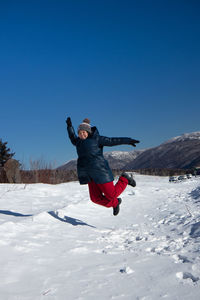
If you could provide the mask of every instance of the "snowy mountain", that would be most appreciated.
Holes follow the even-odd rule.
[[[125,168],[131,169],[152,168],[178,168],[183,169],[196,167],[200,166],[200,132],[195,132],[193,133],[188,133],[171,139],[161,144],[160,146],[148,149],[139,155],[135,160],[125,166]]]
[[[129,170],[133,169],[154,168],[170,168],[174,169],[181,168],[191,168],[200,166],[200,132],[194,132],[192,133],[186,133],[180,136],[175,137],[167,141],[156,147],[152,148],[127,152],[119,151],[105,152],[104,156],[108,161],[112,169],[125,169]],[[76,160],[72,160],[57,169],[62,169],[71,170],[76,169]]]
[[[181,136],[178,136],[171,139],[164,143],[162,144],[168,143],[179,142],[189,140],[200,140],[200,131],[197,132],[189,133],[182,134]]]
[[[130,163],[140,155],[144,150],[137,150],[133,151],[129,151],[131,152],[123,151],[117,151],[105,152],[104,155],[105,159],[108,160],[109,164],[112,169],[123,169],[126,164]],[[76,169],[77,161],[78,160],[72,160],[61,166],[57,169],[64,170],[72,170]]]
[[[122,195],[122,202],[120,212],[117,217],[112,215],[112,208],[107,208],[94,204],[89,200],[88,189],[86,185],[80,186],[78,182],[74,182],[55,185],[39,184],[0,184],[0,197],[1,201],[0,220],[0,263],[1,267],[0,294],[2,300],[35,300],[48,299],[61,300],[65,299],[74,300],[107,300],[114,299],[123,300],[159,300],[163,299],[178,300],[198,300],[200,288],[200,259],[199,255],[200,235],[200,178],[195,178],[178,183],[169,183],[168,177],[161,177],[134,175],[137,183],[136,189],[128,186]]]
[[[136,150],[134,151],[127,152],[125,151],[118,151],[106,152],[104,155],[105,159],[109,162],[110,167],[113,169],[123,169],[126,164],[130,163],[138,157],[144,150]]]

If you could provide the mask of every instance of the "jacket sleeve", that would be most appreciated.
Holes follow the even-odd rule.
[[[75,132],[73,127],[72,126],[70,127],[68,126],[67,128],[68,134],[72,144],[76,146],[78,137],[77,136]]]
[[[113,137],[111,138],[103,136],[99,136],[99,145],[100,147],[107,146],[126,145],[125,144],[129,145],[131,140],[131,138],[125,137]]]

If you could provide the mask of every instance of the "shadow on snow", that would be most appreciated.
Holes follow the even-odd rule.
[[[28,217],[32,216],[32,214],[28,214],[26,215],[19,213],[6,210],[0,210],[0,214],[8,215],[18,217]]]
[[[196,238],[200,237],[200,222],[196,222],[198,223],[193,224],[191,228],[190,236],[194,238]]]
[[[192,191],[189,195],[195,200],[197,200],[194,202],[200,202],[200,187],[198,187]]]
[[[96,227],[88,224],[78,219],[69,217],[68,216],[64,216],[64,218],[59,217],[54,211],[49,211],[48,214],[62,222],[65,222],[70,224],[74,226],[88,226],[93,228],[97,228]],[[5,210],[0,210],[0,214],[2,214],[17,217],[29,217],[34,216],[31,214],[23,214],[16,212]]]
[[[48,214],[62,222],[65,222],[70,224],[74,226],[79,226],[77,225],[84,226],[88,226],[93,228],[97,228],[96,227],[88,224],[78,219],[69,217],[67,216],[62,217],[64,218],[59,217],[57,213],[54,211],[49,211]]]

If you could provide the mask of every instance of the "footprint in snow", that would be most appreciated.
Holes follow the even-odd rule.
[[[181,262],[182,263],[191,263],[191,262],[186,256],[178,255],[174,254],[176,255],[173,255],[173,257],[175,261],[175,263]]]
[[[199,277],[196,277],[191,274],[192,273],[186,272],[178,272],[177,274],[176,272],[176,277],[181,280],[185,280],[189,279],[190,280],[194,283],[196,283],[199,279]]]
[[[120,273],[125,274],[131,274],[135,272],[131,269],[131,268],[127,266],[128,267],[125,267],[121,269],[120,268]]]
[[[197,238],[200,237],[200,222],[196,222],[198,223],[193,224],[191,228],[190,236],[193,238]]]

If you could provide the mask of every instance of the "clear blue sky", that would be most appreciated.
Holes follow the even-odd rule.
[[[71,116],[75,129],[85,117],[90,118],[92,125],[96,125],[102,135],[113,137],[127,136],[141,140],[136,150],[156,146],[173,137],[187,132],[200,131],[199,117],[200,107],[200,2],[196,0],[160,0],[156,1],[142,0],[133,1],[121,0],[83,0],[70,0],[0,1],[0,136],[15,153],[15,157],[27,165],[30,159],[35,160],[42,158],[47,162],[58,166],[73,158],[76,158],[76,151],[67,138],[65,118]],[[133,150],[132,146],[122,146],[118,147],[106,148],[103,151],[118,150]]]

